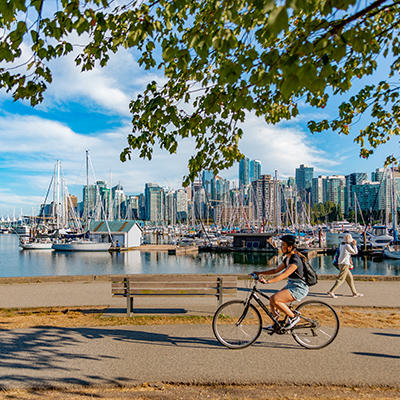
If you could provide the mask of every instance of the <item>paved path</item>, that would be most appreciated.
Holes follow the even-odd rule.
[[[8,331],[0,331],[2,349],[0,359],[0,386],[4,388],[49,386],[60,388],[85,385],[134,385],[146,382],[201,383],[260,383],[275,384],[280,383],[384,386],[399,387],[400,346],[400,330],[342,329],[337,339],[327,348],[316,351],[303,349],[289,336],[270,337],[264,333],[255,345],[243,350],[229,350],[218,344],[212,333],[211,327],[207,325],[165,325],[157,326],[102,328],[43,328]]]
[[[370,329],[342,328],[336,340],[325,349],[314,351],[303,349],[289,336],[269,336],[264,333],[256,344],[245,350],[230,350],[221,346],[216,340],[209,325],[165,325],[161,326],[130,326],[99,328],[58,328],[44,327],[20,330],[0,330],[0,388],[49,386],[64,387],[86,385],[132,385],[147,382],[161,382],[209,383],[214,382],[239,383],[280,383],[390,386],[400,387],[399,373],[400,367],[400,329]],[[0,307],[78,306],[91,305],[110,305],[109,315],[125,315],[125,301],[111,298],[111,283],[106,281],[96,282],[56,282],[0,284]],[[338,292],[339,299],[329,299],[325,293],[332,286],[333,281],[321,281],[312,289],[309,297],[327,300],[330,304],[347,305],[399,307],[399,281],[356,282],[357,289],[366,295],[361,298],[352,298],[345,283]],[[144,298],[136,303],[136,312],[142,314],[200,314],[211,315],[217,307],[216,299],[190,298]],[[271,293],[279,289],[282,283],[264,287]],[[241,286],[238,296],[243,297],[246,293]]]
[[[97,281],[47,282],[43,281],[36,284],[34,278],[31,283],[0,284],[0,308],[15,308],[59,306],[86,306],[95,305],[110,306],[110,312],[116,315],[125,313],[126,301],[122,298],[111,298],[111,283],[107,281]],[[334,281],[328,280],[320,280],[317,285],[310,288],[309,299],[313,298],[326,301],[330,304],[335,305],[390,307],[400,307],[400,298],[399,293],[400,281],[356,282],[356,289],[365,295],[361,298],[353,298],[346,282],[337,291],[338,299],[329,298],[326,293],[332,286]],[[216,298],[184,297],[152,297],[135,298],[136,313],[145,314],[213,314],[217,306]],[[268,294],[272,294],[284,286],[284,282],[268,285],[258,285]],[[238,297],[245,297],[247,293],[245,286],[248,281],[238,280],[239,288]]]

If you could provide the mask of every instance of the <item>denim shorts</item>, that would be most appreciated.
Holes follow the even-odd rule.
[[[306,297],[308,293],[308,286],[303,280],[299,279],[288,279],[287,285],[286,285],[284,289],[288,289],[291,294],[296,301],[300,301]]]

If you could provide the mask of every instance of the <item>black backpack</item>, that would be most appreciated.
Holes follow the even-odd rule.
[[[317,274],[311,265],[307,257],[302,254],[297,252],[297,253],[300,257],[303,263],[303,272],[304,276],[302,277],[297,272],[297,274],[301,279],[305,281],[305,283],[309,286],[313,286],[318,283],[318,278]]]

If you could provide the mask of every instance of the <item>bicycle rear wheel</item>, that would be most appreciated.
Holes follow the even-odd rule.
[[[231,349],[242,349],[254,343],[260,335],[262,328],[262,319],[260,314],[256,307],[251,304],[249,304],[246,311],[246,302],[239,300],[232,300],[221,305],[215,312],[212,325],[214,334],[218,341],[225,346]]]
[[[312,301],[314,300],[301,303],[296,309],[300,313],[301,320],[294,326],[292,333],[294,340],[302,346],[309,349],[320,349],[330,344],[337,336],[339,329],[339,319],[334,309],[329,305],[320,301]]]

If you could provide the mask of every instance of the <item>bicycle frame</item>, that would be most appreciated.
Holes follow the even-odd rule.
[[[281,324],[278,319],[266,306],[258,295],[262,296],[269,301],[271,297],[261,292],[257,287],[257,281],[253,287],[251,292],[247,299],[243,314],[238,320],[237,325],[240,325],[247,313],[252,299],[254,299],[274,323],[274,330],[270,331],[271,336],[273,333],[286,334],[291,332],[284,330]],[[292,328],[293,329],[309,328],[313,328],[314,324],[309,320],[301,315],[301,318],[309,324],[303,325],[305,324],[300,324]],[[283,322],[285,322],[288,316],[286,316]]]
[[[250,304],[252,299],[254,299],[264,311],[277,326],[279,326],[279,324],[278,320],[267,307],[262,301],[258,295],[259,295],[265,298],[269,301],[270,297],[267,295],[261,292],[256,286],[257,286],[257,281],[254,285],[250,294],[246,301],[246,304],[243,315],[240,317],[237,323],[239,325],[243,320],[248,311],[249,305]]]

